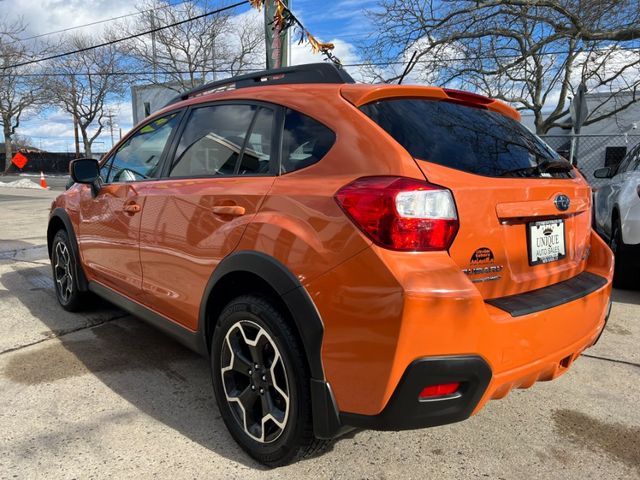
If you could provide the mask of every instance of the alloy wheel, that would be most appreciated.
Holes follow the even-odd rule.
[[[226,398],[234,417],[246,434],[256,441],[262,443],[271,443],[281,436],[286,426],[289,414],[290,401],[289,382],[287,376],[287,371],[278,347],[266,330],[255,322],[247,320],[241,320],[232,325],[227,332],[221,351],[221,370],[222,382]]]
[[[73,289],[73,275],[71,265],[71,259],[69,251],[67,247],[64,243],[60,242],[56,244],[54,253],[55,257],[54,270],[54,275],[58,292],[63,302],[67,303],[72,295]]]

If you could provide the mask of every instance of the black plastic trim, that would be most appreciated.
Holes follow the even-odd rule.
[[[51,221],[54,217],[60,219],[63,223],[71,244],[72,254],[74,257],[75,271],[77,282],[78,291],[84,292],[88,289],[86,276],[81,263],[77,239],[73,226],[68,214],[65,209],[58,207],[52,211],[49,220],[47,232],[47,242],[49,257],[51,258],[52,245],[50,243],[54,233],[50,235]]]
[[[381,413],[373,416],[342,412],[340,418],[342,425],[378,430],[389,430],[394,431],[423,428],[462,421],[469,417],[482,397],[492,377],[491,369],[484,359],[475,355],[428,357],[417,359],[409,365],[390,399]],[[425,386],[440,384],[461,381],[460,394],[436,400],[420,401],[419,394]]]
[[[586,271],[568,280],[546,287],[520,294],[486,300],[485,302],[507,312],[513,317],[521,316],[552,308],[581,298],[603,287],[607,284],[607,279],[598,275]]]
[[[217,283],[227,274],[241,272],[247,272],[257,275],[270,285],[282,299],[291,314],[305,350],[312,377],[320,380],[324,379],[321,357],[321,348],[324,330],[323,324],[319,314],[307,292],[297,279],[284,265],[274,258],[261,252],[245,250],[233,253],[222,260],[213,273],[205,289],[200,308],[199,325],[205,326],[207,321],[206,315],[207,303],[210,296]],[[206,337],[207,333],[205,328],[200,328],[201,334]]]
[[[207,355],[207,346],[201,342],[201,337],[197,332],[193,332],[144,306],[131,300],[123,295],[97,282],[91,281],[89,284],[89,290],[96,294],[164,332],[178,341],[190,349],[202,355]]]
[[[312,378],[310,382],[311,397],[314,434],[317,438],[329,440],[337,437],[353,429],[353,427],[342,425],[334,396],[329,383],[322,380],[318,380]]]

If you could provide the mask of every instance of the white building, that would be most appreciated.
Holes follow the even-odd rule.
[[[577,140],[575,157],[577,161],[578,167],[592,185],[598,185],[603,181],[593,178],[593,171],[603,166],[608,166],[617,164],[631,148],[640,143],[640,100],[625,109],[599,121],[593,124],[583,126]],[[592,93],[585,96],[589,113],[595,115],[600,115],[612,111],[629,102],[632,97],[630,92],[624,92],[612,97],[607,93]],[[567,128],[554,127],[543,137],[548,144],[557,151],[568,158],[571,139],[570,119],[568,115],[565,120]],[[525,112],[522,116],[522,123],[535,132],[533,114]]]

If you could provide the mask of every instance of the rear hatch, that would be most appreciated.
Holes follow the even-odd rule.
[[[383,98],[361,106],[361,110],[399,142],[414,158],[429,182],[450,189],[455,197],[460,227],[448,253],[487,299],[526,292],[571,278],[583,270],[589,249],[591,196],[589,186],[571,165],[516,120],[487,106],[492,100],[476,95],[444,90],[451,95],[446,98]]]

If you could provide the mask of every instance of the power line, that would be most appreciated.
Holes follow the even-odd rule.
[[[253,72],[259,70],[255,68],[242,68],[238,69],[224,68],[211,69],[188,71],[189,70],[181,71],[174,70],[170,71],[116,71],[106,72],[71,72],[63,73],[55,72],[47,73],[43,72],[33,73],[15,74],[16,77],[72,77],[95,76],[150,76],[154,74],[163,75],[177,75],[221,73],[234,73]]]
[[[187,3],[193,0],[185,0],[177,3],[165,5],[140,11],[128,13],[123,15],[100,20],[85,24],[48,32],[24,38],[17,39],[6,44],[10,45],[16,43],[20,43],[56,34],[63,33],[70,31],[113,21],[154,11],[178,6]]]
[[[233,9],[248,3],[248,0],[244,0],[239,2],[211,11],[170,24],[135,34],[83,48],[34,60],[19,63],[12,65],[2,67],[0,70],[6,70],[38,63],[92,50],[119,43],[128,40],[157,32],[216,14]]]
[[[14,74],[14,76],[25,77],[51,77],[96,76],[100,75],[109,76],[141,76],[157,74],[162,75],[184,75],[198,73],[234,73],[253,72],[257,69],[249,68],[234,69],[226,68],[219,68],[215,69],[207,69],[203,71],[196,70],[190,71],[189,70],[181,71],[174,70],[168,71],[123,71],[101,72],[71,72],[65,73],[53,72],[49,73],[45,72]],[[347,63],[342,64],[343,67],[367,67],[401,65],[405,65],[406,61],[401,60],[393,61],[365,62]],[[505,54],[501,55],[491,55],[471,57],[458,57],[443,59],[450,62],[459,61],[467,61],[487,59],[487,60],[494,59],[517,58],[521,55],[513,54]],[[566,55],[577,52],[559,51],[548,51],[535,54],[540,56],[555,55]],[[428,59],[421,59],[416,62],[418,64],[426,64],[431,61]],[[635,51],[640,54],[640,48],[631,48],[624,51]]]

